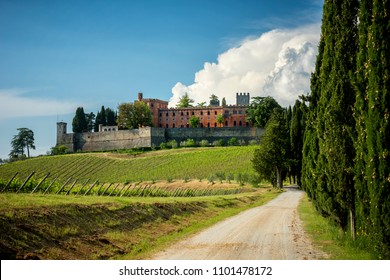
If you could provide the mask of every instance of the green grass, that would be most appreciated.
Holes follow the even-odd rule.
[[[149,258],[153,253],[178,240],[248,208],[263,204],[279,194],[275,191],[268,189],[260,189],[255,192],[232,195],[190,198],[131,198],[109,197],[68,197],[56,195],[0,194],[0,253],[8,258],[74,259],[130,259]]]
[[[370,251],[369,245],[362,239],[358,237],[354,242],[348,234],[344,232],[334,225],[328,220],[320,215],[316,211],[313,205],[308,198],[306,194],[298,208],[298,210],[300,217],[303,222],[305,231],[309,234],[315,245],[325,252],[328,256],[329,259],[338,260],[364,260],[377,259]]]
[[[48,156],[29,159],[0,166],[0,177],[4,182],[8,180],[17,172],[19,180],[24,180],[31,172],[36,171],[34,178],[41,178],[50,172],[50,176],[47,180],[52,180],[59,175],[58,181],[63,182],[70,177],[79,179],[81,181],[89,178],[101,182],[134,182],[154,180],[191,179],[204,179],[208,178],[213,174],[220,173],[236,175],[237,174],[246,174],[249,176],[256,174],[252,167],[251,160],[255,146],[246,146],[244,147],[225,147],[181,149],[154,151],[138,154],[100,153],[75,154],[59,156]]]

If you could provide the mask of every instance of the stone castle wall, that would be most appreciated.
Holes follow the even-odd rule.
[[[207,140],[210,142],[221,139],[227,141],[233,137],[246,142],[260,138],[263,133],[263,129],[251,127],[236,127],[214,128],[159,128],[149,127],[131,130],[108,131],[81,133],[66,133],[66,123],[57,123],[57,146],[64,145],[71,151],[100,151],[120,149],[126,149],[148,147],[158,146],[162,143],[170,140],[183,141],[191,138],[196,141]]]

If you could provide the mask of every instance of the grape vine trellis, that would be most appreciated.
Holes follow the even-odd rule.
[[[236,194],[242,192],[244,188],[196,188],[182,187],[178,188],[166,187],[158,187],[154,184],[142,183],[127,183],[123,184],[119,183],[101,183],[97,180],[91,181],[88,179],[82,181],[77,178],[70,177],[62,183],[57,181],[58,175],[49,181],[50,173],[38,179],[34,178],[35,171],[33,171],[23,180],[17,179],[18,172],[6,183],[0,184],[0,192],[25,193],[57,194],[60,195],[79,195],[84,196],[88,195],[107,196],[130,197],[187,197],[204,196],[219,195]]]

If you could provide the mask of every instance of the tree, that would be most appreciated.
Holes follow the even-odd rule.
[[[145,102],[139,101],[132,103],[123,103],[118,106],[118,125],[123,129],[137,129],[141,127],[149,126],[153,126],[152,119],[152,112]]]
[[[326,0],[324,6],[319,53],[317,60],[316,71],[312,78],[312,93],[311,100],[313,106],[308,107],[312,110],[306,133],[307,138],[304,150],[305,160],[309,160],[303,169],[304,183],[309,182],[305,189],[310,188],[309,193],[324,216],[329,216],[346,231],[348,224],[351,225],[352,236],[354,231],[354,215],[355,203],[353,176],[353,165],[354,153],[353,142],[354,124],[352,108],[355,101],[355,93],[350,78],[355,68],[357,28],[357,16],[358,0],[331,1]]]
[[[76,110],[76,112],[72,122],[72,131],[75,133],[80,133],[88,131],[88,123],[84,111],[83,107],[78,107]]]
[[[184,96],[183,96],[179,99],[179,103],[175,106],[178,108],[184,108],[193,107],[192,103],[194,103],[194,100],[189,97],[188,93],[185,93]]]
[[[359,50],[357,59],[356,92],[357,90],[354,115],[356,122],[357,135],[355,145],[356,150],[355,167],[356,174],[355,179],[357,202],[358,229],[368,235],[373,249],[383,258],[389,258],[390,254],[390,145],[390,72],[390,64],[389,60],[390,52],[390,47],[388,43],[388,37],[390,33],[389,17],[390,11],[388,1],[369,0],[362,0],[360,5],[359,18]]]
[[[189,120],[189,124],[191,128],[195,128],[200,126],[200,118],[195,116],[191,116]]]
[[[304,115],[302,107],[306,105],[298,100],[296,100],[295,104],[292,110],[292,113],[290,127],[290,134],[291,152],[291,156],[293,161],[292,170],[292,175],[297,179],[297,183],[300,187],[302,185],[301,180],[302,158],[303,141],[304,133]]]
[[[227,105],[225,97],[223,97],[222,102],[222,106],[226,106]]]
[[[206,102],[201,102],[197,104],[196,107],[202,107],[200,108],[205,107],[206,107]]]
[[[214,94],[213,93],[210,97],[209,107],[210,106],[219,106],[220,102],[219,104],[219,100],[218,96],[217,96]]]
[[[217,115],[216,121],[219,126],[221,127],[224,122],[224,118],[222,114],[218,114],[220,115]]]
[[[266,97],[254,97],[252,98],[252,102],[247,110],[247,121],[252,123],[254,126],[259,127],[265,127],[266,124],[275,108],[281,108],[281,107],[274,98],[268,96]]]
[[[110,108],[106,108],[105,113],[106,121],[106,125],[108,126],[112,126],[116,125],[116,113],[111,109]]]
[[[19,131],[17,135],[14,135],[14,136],[11,142],[12,149],[10,153],[10,157],[15,157],[24,156],[24,151],[26,148],[27,152],[27,157],[30,157],[30,149],[35,149],[34,141],[34,135],[33,131],[27,128],[18,128],[17,130]]]
[[[254,168],[260,177],[270,181],[276,188],[282,188],[283,176],[283,172],[288,171],[289,161],[288,149],[289,143],[289,136],[285,118],[283,115],[283,109],[279,108],[275,108],[265,128],[265,132],[261,139],[261,143],[258,149],[255,150],[252,162]]]
[[[95,114],[92,112],[85,114],[86,120],[87,122],[88,132],[92,132],[94,130],[95,120]]]

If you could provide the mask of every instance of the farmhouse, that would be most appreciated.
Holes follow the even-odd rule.
[[[250,97],[249,93],[236,93],[236,105],[221,106],[217,103],[207,107],[173,108],[168,108],[168,102],[157,99],[144,99],[142,93],[138,93],[138,101],[142,101],[148,105],[152,112],[153,127],[146,127],[130,130],[120,130],[116,127],[112,127],[99,126],[99,132],[71,133],[67,133],[67,123],[63,122],[57,122],[57,146],[64,145],[71,151],[99,151],[119,149],[143,148],[148,148],[158,146],[162,143],[172,140],[179,142],[191,139],[196,141],[207,140],[211,143],[217,140],[222,140],[226,142],[233,138],[247,143],[251,140],[258,140],[263,133],[263,129],[253,127],[246,120],[246,110],[249,105],[249,101]],[[200,118],[200,128],[190,128],[188,122],[192,115]],[[223,121],[217,121],[217,116],[223,116]]]

